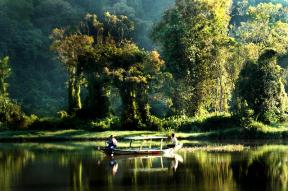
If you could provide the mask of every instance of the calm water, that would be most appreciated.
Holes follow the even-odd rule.
[[[95,146],[91,143],[67,143],[63,144],[0,144],[0,191],[44,190],[63,191],[115,190],[119,191],[124,190],[146,191],[155,190],[164,191],[175,190],[193,190],[200,191],[211,190],[215,191],[252,190],[259,190],[263,191],[268,190],[288,190],[288,145],[263,145],[247,148],[240,152],[215,152],[197,151],[193,152],[183,151],[173,158],[157,157],[148,158],[144,157],[137,158],[125,157],[112,159],[95,150]]]

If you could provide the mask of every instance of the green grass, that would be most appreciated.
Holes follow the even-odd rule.
[[[245,148],[244,146],[239,144],[235,145],[230,145],[231,144],[227,145],[214,145],[200,146],[184,148],[183,150],[187,151],[188,152],[202,151],[213,152],[240,152],[244,150]]]
[[[14,142],[45,141],[49,142],[58,141],[89,141],[104,140],[108,138],[112,134],[120,140],[128,136],[133,136],[146,135],[155,136],[160,135],[169,136],[171,132],[167,131],[112,131],[94,132],[83,130],[77,130],[74,129],[70,130],[55,130],[51,131],[47,130],[34,130],[12,131],[8,130],[0,132],[0,142]],[[281,139],[288,138],[288,128],[280,126],[278,127],[260,126],[260,129],[256,124],[256,127],[247,129],[243,128],[232,128],[220,130],[205,132],[177,132],[177,137],[181,140],[220,140],[255,139]]]
[[[150,136],[161,135],[169,136],[173,132],[177,132],[177,137],[182,140],[224,140],[257,139],[284,139],[288,138],[288,122],[276,123],[269,126],[255,121],[246,128],[239,127],[232,117],[226,113],[222,115],[211,115],[204,117],[197,117],[191,118],[184,116],[176,116],[164,119],[157,119],[161,121],[161,130],[157,131],[130,131],[118,130],[122,129],[118,118],[108,118],[101,121],[87,121],[76,119],[52,120],[54,119],[36,119],[28,129],[16,130],[4,130],[0,131],[0,142],[36,142],[77,141],[89,141],[104,140],[112,134],[120,140],[127,136],[152,135]]]

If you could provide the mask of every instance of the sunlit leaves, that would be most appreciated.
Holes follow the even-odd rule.
[[[258,46],[258,50],[260,51],[266,48],[275,48],[278,52],[283,54],[287,53],[288,31],[287,19],[285,19],[285,8],[280,4],[265,3],[261,3],[254,7],[250,6],[248,10],[248,19],[246,22],[242,22],[239,27],[235,31],[235,36],[241,43],[246,44],[252,43]]]
[[[0,59],[0,96],[7,96],[8,93],[7,92],[8,83],[7,82],[7,78],[10,76],[11,72],[11,68],[9,62],[9,57],[5,57],[2,59]]]
[[[200,0],[177,0],[175,7],[167,11],[158,25],[154,28],[153,37],[162,49],[164,58],[166,59],[168,71],[172,73],[177,81],[177,87],[175,93],[180,87],[179,83],[183,81],[184,92],[177,94],[185,96],[174,96],[181,102],[187,99],[187,103],[180,107],[179,110],[183,110],[189,114],[195,115],[203,108],[209,107],[211,98],[210,90],[215,87],[213,85],[215,78],[220,78],[223,73],[219,72],[217,77],[217,69],[222,70],[222,67],[226,61],[220,61],[220,52],[222,48],[229,47],[228,27],[230,19],[229,15],[232,1]],[[176,99],[174,105],[181,105],[176,103]]]
[[[87,49],[92,45],[94,41],[93,37],[85,35],[72,34],[72,35],[65,36],[65,31],[64,31],[60,29],[54,29],[51,36],[52,40],[54,40],[53,44],[51,45],[51,49],[57,52],[60,61],[68,68],[72,67],[76,67],[78,61],[78,57],[84,53],[86,49]]]

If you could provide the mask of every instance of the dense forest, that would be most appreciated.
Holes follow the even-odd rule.
[[[171,126],[169,122],[181,119],[189,121],[192,117],[207,116],[217,116],[218,121],[224,120],[226,124],[232,120],[241,126],[247,127],[254,121],[270,124],[286,120],[287,104],[286,85],[288,77],[287,65],[288,57],[288,2],[284,0],[114,0],[0,0],[0,124],[26,127],[30,123],[39,125],[42,118],[69,120],[90,122],[95,126],[104,126],[113,123],[130,130],[139,129],[157,129]]]

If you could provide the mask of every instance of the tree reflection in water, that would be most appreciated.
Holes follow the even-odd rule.
[[[238,152],[214,152],[200,151],[188,152],[182,151],[178,157],[121,157],[109,158],[94,149],[86,150],[81,148],[77,150],[69,149],[47,149],[47,145],[41,149],[42,145],[38,146],[36,150],[29,146],[24,149],[1,149],[0,154],[0,190],[8,191],[13,190],[44,190],[48,188],[52,190],[89,191],[98,190],[154,190],[166,191],[175,190],[206,190],[225,191],[242,190],[281,191],[288,190],[288,146],[262,146]]]
[[[16,182],[17,183],[22,170],[29,161],[34,159],[34,154],[28,151],[11,151],[4,150],[0,151],[0,190],[10,191]]]
[[[283,191],[288,189],[288,146],[269,146],[265,145],[249,151],[242,156],[242,160],[236,165],[232,166],[234,172],[234,176],[239,186],[243,190],[272,190]]]

